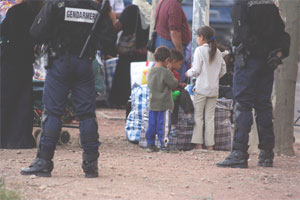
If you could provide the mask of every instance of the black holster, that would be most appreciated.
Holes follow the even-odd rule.
[[[273,70],[276,70],[279,65],[282,64],[282,60],[281,57],[276,56],[278,55],[276,54],[282,50],[280,49],[275,49],[277,50],[273,50],[272,53],[271,51],[267,59],[268,66]]]

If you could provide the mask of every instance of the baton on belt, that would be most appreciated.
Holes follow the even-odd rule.
[[[82,58],[86,50],[92,36],[93,36],[96,26],[101,18],[102,15],[104,11],[103,11],[106,4],[107,0],[103,0],[100,10],[98,13],[98,14],[91,29],[89,34],[87,38],[83,47],[79,56],[80,60]]]

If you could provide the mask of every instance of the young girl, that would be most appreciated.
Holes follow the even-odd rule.
[[[195,50],[194,55],[194,59],[193,63],[192,68],[187,71],[186,74],[187,77],[196,77],[196,82],[194,90],[194,102],[193,100],[195,111],[195,124],[193,133],[192,142],[193,143],[197,144],[195,148],[198,149],[202,149],[203,142],[204,143],[208,150],[213,150],[214,140],[214,132],[215,128],[214,124],[215,110],[218,94],[219,84],[219,80],[226,72],[226,65],[221,53],[217,48],[217,42],[215,38],[215,31],[211,27],[205,26],[198,29],[197,34],[197,42],[199,46]],[[203,115],[205,115],[205,133],[204,137],[206,142],[203,141]]]

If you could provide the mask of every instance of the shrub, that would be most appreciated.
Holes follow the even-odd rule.
[[[0,176],[0,199],[3,200],[20,200],[21,198],[21,196],[18,192],[9,190],[5,188],[5,182],[4,178],[1,178]]]

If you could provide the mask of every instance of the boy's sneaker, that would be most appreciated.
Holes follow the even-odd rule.
[[[161,152],[165,152],[165,153],[169,152],[168,148],[163,146],[161,146],[159,151]]]
[[[187,124],[190,125],[195,125],[195,123],[194,116],[191,117],[187,119]]]
[[[154,145],[148,145],[146,149],[146,151],[150,153],[153,152],[157,152],[160,150]]]

